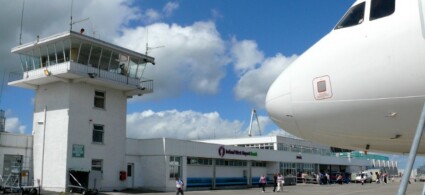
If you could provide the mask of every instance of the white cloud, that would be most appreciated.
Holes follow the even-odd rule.
[[[83,19],[88,18],[90,19],[73,25],[73,30],[77,30],[81,28],[85,28],[87,34],[91,35],[95,33],[96,37],[107,40],[119,35],[121,29],[127,25],[130,20],[136,20],[141,19],[140,10],[136,7],[129,4],[124,0],[111,0],[107,2],[93,1],[74,1],[73,6],[73,22]],[[69,30],[70,16],[70,2],[43,0],[25,1],[23,24],[22,42],[24,43],[35,40],[37,36],[43,37]],[[22,1],[4,1],[0,7],[0,15],[2,19],[0,22],[0,35],[0,42],[2,43],[0,49],[0,71],[4,71],[11,72],[20,70],[19,61],[17,56],[10,53],[10,49],[19,44],[20,26],[21,17]],[[45,9],[48,4],[48,10]]]
[[[162,18],[161,14],[157,11],[153,9],[149,9],[147,10],[146,10],[144,14],[144,18],[147,23],[152,23],[158,21]]]
[[[241,100],[245,100],[253,104],[258,108],[264,108],[264,103],[268,88],[281,72],[298,57],[295,55],[288,57],[284,56],[280,53],[275,56],[265,59],[258,68],[251,69],[242,75],[239,80],[234,90],[235,95],[237,99]]]
[[[225,77],[225,67],[229,61],[225,51],[225,43],[221,38],[213,22],[197,22],[190,26],[182,26],[175,24],[170,25],[163,23],[158,23],[150,25],[146,27],[138,27],[134,29],[127,29],[123,31],[123,35],[114,41],[119,44],[139,52],[145,53],[146,33],[148,30],[149,38],[149,46],[154,48],[160,46],[161,48],[151,49],[148,54],[156,58],[156,66],[148,66],[143,76],[149,78],[154,79],[155,92],[143,98],[146,99],[153,99],[178,96],[185,90],[191,90],[198,93],[207,94],[214,94],[218,92],[220,81]]]
[[[216,21],[216,20],[224,17],[219,11],[215,9],[211,9],[211,14],[213,22],[214,21]]]
[[[163,12],[165,16],[171,16],[174,11],[179,8],[179,4],[175,2],[168,2],[163,8]]]
[[[151,24],[157,22],[159,22],[165,18],[172,16],[173,12],[179,8],[179,4],[175,2],[169,2],[167,3],[166,3],[161,11],[153,9],[146,9],[143,14],[142,12],[142,17],[145,23],[147,24]]]
[[[127,117],[127,136],[131,138],[152,138],[163,137],[183,139],[205,139],[229,137],[237,137],[241,135],[241,130],[243,123],[237,120],[231,121],[221,118],[217,112],[205,113],[201,113],[189,110],[185,111],[170,110],[157,112],[150,110],[144,111],[144,112],[128,114]]]
[[[12,118],[7,118],[6,121],[5,131],[10,132],[24,134],[26,129],[26,126],[21,124],[21,123],[18,118],[10,117]]]
[[[251,40],[236,41],[234,37],[232,41],[233,45],[233,46],[231,50],[232,55],[234,59],[235,65],[234,63],[234,68],[238,73],[243,74],[250,70],[254,69],[257,65],[263,61],[264,56],[262,52],[258,50],[256,42]]]

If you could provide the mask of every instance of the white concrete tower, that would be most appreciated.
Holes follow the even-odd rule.
[[[97,181],[96,187],[101,190],[121,189],[125,187],[125,181],[120,181],[119,172],[126,170],[125,154],[126,130],[126,108],[127,98],[153,92],[153,81],[141,77],[147,64],[154,64],[154,58],[78,33],[70,31],[58,34],[15,47],[12,51],[20,56],[23,73],[10,77],[9,85],[31,89],[35,90],[35,103],[33,122],[34,146],[34,179],[40,181],[43,189],[57,191],[65,191],[70,182],[69,170],[91,171],[95,172],[100,170],[102,174],[100,181]],[[79,181],[86,185],[88,181]]]

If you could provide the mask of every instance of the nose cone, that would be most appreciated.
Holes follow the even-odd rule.
[[[280,127],[286,131],[292,133],[290,134],[299,135],[298,129],[295,122],[295,117],[293,111],[291,93],[291,70],[289,66],[273,83],[270,87],[266,97],[265,105],[268,112],[272,120]]]
[[[269,89],[266,98],[266,103],[265,101],[266,108],[269,114],[273,119],[276,118],[281,118],[286,116],[287,115],[293,115],[292,111],[291,98],[290,77],[290,75],[291,77],[289,68],[282,73],[278,77],[272,84]]]

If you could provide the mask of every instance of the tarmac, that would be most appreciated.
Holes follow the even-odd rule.
[[[400,184],[400,181],[391,181],[387,184],[383,184],[369,183],[362,185],[359,183],[353,183],[340,185],[338,184],[327,185],[309,184],[299,184],[291,186],[284,186],[282,192],[273,192],[273,187],[270,186],[266,187],[266,191],[262,192],[260,188],[228,189],[216,190],[188,191],[183,192],[186,195],[248,195],[271,194],[310,195],[370,195],[374,194],[381,195],[397,195]],[[148,192],[133,190],[132,191],[122,192],[102,192],[98,195],[133,195],[137,194],[150,195],[173,195],[177,192]],[[408,185],[405,195],[425,195],[425,194],[421,194],[424,187],[425,182],[413,182]],[[41,192],[42,195],[60,194],[67,195],[78,195],[74,193]]]
[[[187,191],[183,194],[190,195],[246,195],[269,194],[279,194],[302,195],[310,195],[308,194],[317,195],[373,195],[371,194],[384,195],[397,194],[401,182],[390,182],[387,184],[378,184],[374,183],[362,185],[358,183],[357,184],[353,183],[340,185],[338,184],[327,185],[307,184],[300,184],[292,186],[284,186],[283,191],[281,192],[273,192],[273,187],[266,187],[266,191],[263,193],[260,188],[235,189],[233,190],[216,190],[194,191]],[[406,191],[405,195],[421,195],[424,186],[424,182],[412,182],[408,187]],[[177,192],[145,193],[135,192],[126,192],[128,193],[120,192],[111,192],[104,194],[111,195],[128,195],[132,194],[155,195],[173,195]]]

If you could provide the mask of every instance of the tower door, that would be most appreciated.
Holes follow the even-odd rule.
[[[128,163],[127,168],[127,188],[134,188],[134,176],[135,178],[134,171],[134,163]]]

